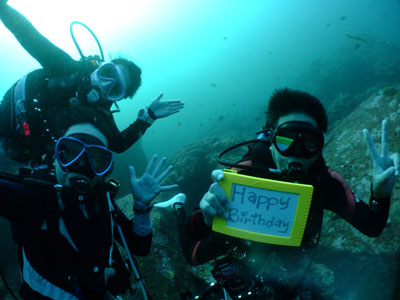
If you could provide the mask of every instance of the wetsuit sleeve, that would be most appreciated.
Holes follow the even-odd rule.
[[[134,143],[138,141],[150,126],[150,124],[146,122],[141,120],[137,120],[124,130],[120,132],[117,127],[114,120],[110,120],[109,125],[110,123],[110,130],[114,133],[110,136],[112,137],[109,144],[109,149],[117,153],[121,153],[125,151],[131,147]]]
[[[0,10],[0,18],[4,24],[28,53],[39,62],[41,66],[49,72],[49,75],[63,75],[72,73],[76,71],[78,67],[78,62],[74,60],[65,52],[53,44],[35,29],[28,19],[9,5],[5,5]]]
[[[114,206],[117,216],[118,223],[121,227],[127,243],[130,250],[133,255],[142,256],[148,255],[150,251],[151,247],[152,239],[152,232],[145,236],[140,236],[134,233],[132,229],[133,221],[128,219],[118,206],[115,204]],[[115,236],[118,242],[122,245],[122,242],[118,232],[116,232]]]
[[[356,228],[362,233],[370,237],[378,237],[382,232],[387,222],[390,204],[390,197],[383,199],[375,199],[372,193],[370,201],[375,200],[379,203],[379,209],[372,209],[371,206],[360,200],[354,195],[345,181],[339,174],[332,170],[328,169],[326,175],[326,181],[322,183],[326,191],[325,196],[328,201],[325,202],[325,208],[334,212]]]
[[[55,191],[50,191],[47,189],[36,188],[32,189],[28,187],[23,183],[15,180],[11,180],[1,175],[0,182],[0,216],[5,218],[13,224],[14,228],[14,233],[19,230],[21,226],[25,228],[25,233],[31,229],[40,227],[42,221],[47,215],[48,219],[57,217],[58,208],[57,201],[52,201],[56,196]],[[27,231],[25,224],[29,224]]]
[[[200,210],[196,210],[192,215],[187,218],[185,224],[181,230],[180,237],[181,248],[187,261],[190,265],[198,265],[206,263],[208,261],[226,253],[230,247],[230,244],[220,235],[211,231],[211,228],[206,225],[202,214]]]
[[[21,207],[22,201],[23,198],[28,196],[28,192],[24,189],[24,185],[20,183],[14,182],[4,179],[0,179],[0,191],[1,195],[0,206],[0,216],[1,216],[9,220],[12,220],[16,218],[18,210],[18,207]]]

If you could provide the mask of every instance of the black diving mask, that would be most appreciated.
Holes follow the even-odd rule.
[[[281,124],[274,130],[272,140],[273,144],[280,154],[286,157],[299,157],[307,159],[318,155],[322,150],[324,143],[324,137],[321,131],[309,123],[297,121],[290,121]]]

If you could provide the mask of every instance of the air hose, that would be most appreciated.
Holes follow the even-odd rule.
[[[92,35],[96,42],[98,46],[100,53],[100,61],[103,62],[104,60],[104,56],[102,48],[100,43],[97,37],[94,33],[87,25],[83,23],[78,21],[75,21],[71,23],[70,28],[70,33],[74,43],[80,55],[82,60],[86,60],[87,58],[83,53],[78,43],[75,38],[75,36],[73,30],[73,25],[77,24],[82,26],[89,31],[90,34]]]

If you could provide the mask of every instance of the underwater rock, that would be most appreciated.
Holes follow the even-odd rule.
[[[391,299],[395,291],[396,283],[394,279],[399,271],[398,260],[400,241],[399,235],[400,229],[400,212],[399,197],[400,187],[397,181],[392,194],[390,214],[390,224],[378,238],[369,238],[362,234],[340,218],[331,213],[325,213],[323,230],[321,236],[321,246],[331,249],[322,255],[323,260],[331,266],[336,273],[335,280],[339,279],[338,274],[342,274],[341,267],[346,268],[343,262],[343,252],[351,258],[348,262],[351,266],[352,279],[357,278],[358,295],[353,299]],[[381,121],[386,117],[389,127],[389,148],[391,152],[399,151],[400,145],[399,119],[400,113],[400,85],[391,85],[390,88],[376,89],[371,89],[365,94],[365,99],[346,117],[336,122],[326,138],[324,153],[328,166],[337,171],[341,174],[358,197],[364,201],[368,202],[370,194],[372,163],[362,132],[364,128],[369,130],[379,152],[380,151]],[[373,284],[369,281],[372,277],[380,279]],[[367,291],[360,287],[365,284],[368,286]],[[342,254],[334,255],[334,250]],[[380,290],[381,286],[385,286],[384,290]]]
[[[351,34],[340,48],[329,58],[322,60],[314,61],[306,71],[300,75],[298,81],[294,86],[299,86],[302,90],[306,90],[320,99],[328,110],[332,109],[334,113],[330,114],[330,126],[333,120],[341,119],[349,114],[374,91],[378,88],[386,87],[392,85],[396,85],[400,83],[400,50],[398,46],[386,42],[370,36],[365,37],[366,42],[356,41]],[[341,101],[344,105],[340,105],[337,99],[343,95],[350,95]],[[362,45],[355,51],[355,43]],[[376,89],[373,91],[367,91],[370,89]]]
[[[384,299],[396,299],[400,292],[396,290],[397,283],[394,278],[400,275],[398,264],[400,241],[400,203],[399,199],[400,185],[398,181],[393,192],[390,216],[390,223],[379,238],[370,238],[363,235],[342,219],[326,210],[320,243],[310,270],[305,278],[307,284],[318,283],[318,289],[325,299],[339,300]],[[400,105],[400,85],[390,85],[390,90],[383,87],[373,87],[360,94],[343,94],[337,102],[342,103],[349,99],[357,98],[360,104],[348,114],[336,119],[327,135],[324,153],[328,166],[341,174],[358,197],[366,202],[369,198],[372,162],[362,133],[362,128],[367,128],[376,143],[380,141],[381,125],[382,118],[388,117],[390,144],[390,150],[400,151],[400,131],[399,127]],[[194,294],[200,294],[213,280],[211,275],[212,263],[196,267],[192,267],[187,264],[180,249],[175,215],[154,207],[152,211],[152,221],[154,229],[152,252],[146,257],[137,258],[146,286],[154,299],[178,299],[181,292],[189,290]],[[221,151],[234,144],[246,140],[246,136],[231,135],[226,131],[227,136],[210,137],[187,145],[168,160],[174,166],[174,170],[165,181],[179,184],[180,189],[161,196],[156,201],[163,201],[179,192],[184,192],[188,197],[188,214],[196,206],[212,181],[210,176],[212,169],[220,168],[215,159]],[[284,266],[277,256],[271,253],[268,262],[271,270],[282,270],[275,274],[281,280],[290,280],[291,270]],[[118,200],[124,211],[132,218],[132,197],[128,195],[122,199]],[[328,110],[328,118],[332,118],[332,110]]]

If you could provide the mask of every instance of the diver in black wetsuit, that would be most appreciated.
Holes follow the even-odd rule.
[[[28,74],[14,84],[6,93],[0,105],[0,137],[4,138],[3,145],[7,154],[16,161],[27,162],[31,160],[33,164],[40,163],[43,155],[51,153],[55,142],[62,132],[71,125],[77,122],[91,121],[95,123],[109,139],[110,149],[115,152],[120,153],[126,150],[136,142],[156,119],[167,117],[180,111],[183,107],[183,103],[177,100],[161,101],[162,94],[158,95],[148,108],[140,109],[138,118],[128,127],[120,132],[116,125],[111,109],[112,103],[133,96],[141,85],[141,69],[129,60],[121,58],[114,59],[110,62],[101,64],[97,60],[76,61],[40,34],[24,16],[7,4],[7,0],[0,0],[0,19],[13,34],[26,51],[40,63],[43,68],[32,72]]]
[[[380,235],[386,224],[388,218],[391,193],[400,168],[398,152],[389,156],[388,141],[388,128],[386,119],[382,123],[382,145],[383,153],[378,153],[368,131],[364,132],[372,157],[374,166],[369,205],[357,198],[340,175],[326,166],[322,153],[324,142],[324,134],[327,129],[327,118],[325,110],[318,99],[306,93],[287,89],[276,91],[270,99],[266,113],[267,123],[264,131],[250,147],[248,152],[238,164],[236,168],[239,173],[255,177],[272,178],[267,168],[280,169],[287,176],[284,180],[310,184],[314,187],[311,205],[300,248],[250,242],[212,232],[211,225],[215,216],[230,220],[228,197],[219,184],[213,183],[200,202],[200,208],[189,217],[180,233],[182,249],[189,264],[198,265],[224,255],[222,260],[217,261],[213,274],[229,294],[226,299],[248,299],[318,299],[318,287],[305,285],[305,275],[309,273],[322,225],[324,209],[331,210],[368,237],[376,237]],[[212,176],[215,182],[220,181],[223,177],[222,171],[215,170]],[[266,283],[263,287],[261,277]],[[214,299],[205,297],[199,299]]]
[[[118,185],[105,177],[110,173],[113,163],[113,154],[107,147],[107,139],[93,124],[85,123],[71,126],[55,145],[55,174],[43,173],[26,173],[23,181],[16,176],[0,174],[0,216],[10,221],[13,229],[13,239],[18,245],[22,284],[19,294],[26,300],[112,300],[123,299],[117,296],[134,287],[138,288],[143,294],[143,299],[150,299],[138,274],[135,273],[135,282],[131,281],[130,272],[127,267],[130,262],[132,272],[137,270],[131,256],[129,262],[122,258],[129,254],[143,256],[149,253],[153,234],[150,216],[153,200],[161,192],[177,188],[175,184],[164,186],[160,185],[172,169],[171,165],[164,169],[165,158],[156,163],[157,157],[153,156],[142,177],[136,178],[134,167],[130,167],[130,187],[134,199],[132,204],[133,220],[128,219],[114,200]],[[128,251],[122,256],[116,241]]]

